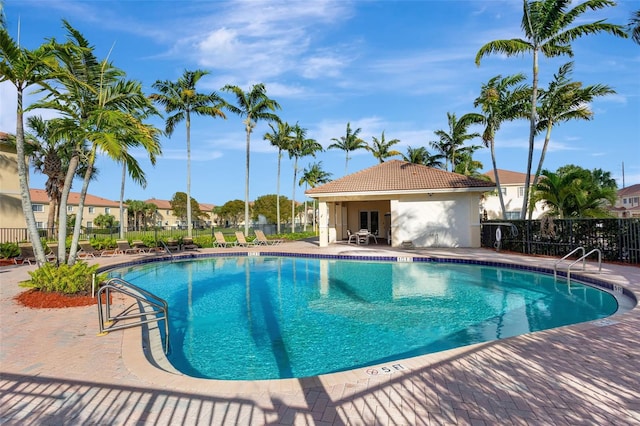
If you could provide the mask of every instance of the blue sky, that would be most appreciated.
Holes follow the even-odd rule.
[[[112,1],[5,0],[5,13],[9,31],[16,39],[20,22],[20,44],[33,49],[52,37],[63,39],[62,19],[66,19],[95,46],[98,58],[109,57],[131,79],[140,80],[148,94],[156,80],[177,80],[185,70],[204,69],[212,73],[201,80],[200,92],[217,91],[228,83],[248,89],[252,83],[264,82],[269,96],[280,102],[282,119],[308,129],[308,135],[326,147],[345,133],[347,121],[361,130],[360,136],[367,142],[384,131],[386,139],[401,139],[398,149],[404,153],[408,147],[428,146],[437,139],[434,130],[448,130],[447,111],[459,116],[475,110],[473,104],[482,84],[495,76],[523,72],[530,78],[531,58],[486,57],[479,68],[473,62],[478,49],[488,41],[520,37],[521,1],[416,1]],[[574,41],[574,79],[587,84],[603,83],[612,86],[618,93],[596,100],[591,106],[595,114],[592,121],[568,122],[554,128],[544,167],[553,170],[567,164],[610,171],[622,188],[622,165],[624,161],[625,186],[640,183],[640,46],[629,40],[602,34]],[[231,199],[245,199],[245,129],[239,117],[229,114],[227,119],[195,118],[192,124],[192,196],[202,203],[222,204]],[[186,188],[186,141],[183,123],[170,138],[162,137],[163,154],[154,168],[141,154],[139,159],[147,174],[148,185],[145,189],[127,180],[125,199],[169,198]],[[268,125],[260,121],[251,138],[250,199],[276,192],[277,151],[262,139]],[[528,122],[505,123],[495,139],[498,168],[522,172],[526,170]],[[89,193],[115,200],[119,198],[121,167],[106,158],[98,159],[99,177],[90,184]],[[345,174],[345,152],[333,149],[299,160],[300,169],[317,160],[336,179]],[[0,131],[15,132],[15,91],[6,83],[0,85]],[[607,19],[610,23],[627,24],[633,11],[640,8],[640,1],[620,1],[617,7],[585,15],[586,20]],[[540,59],[540,83],[543,88],[558,68],[570,58]],[[285,155],[282,161],[281,194],[291,198],[293,182],[293,162]],[[363,150],[352,153],[348,168],[349,173],[378,164],[371,154]],[[484,171],[492,170],[489,149],[481,149],[473,157],[484,164]],[[37,174],[31,176],[32,187],[44,188],[44,178]],[[302,200],[304,188],[296,186],[296,200]],[[158,117],[151,122],[164,130],[164,121]],[[52,112],[40,111],[45,118]]]

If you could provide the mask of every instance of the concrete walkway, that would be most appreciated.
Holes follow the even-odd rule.
[[[139,327],[99,337],[96,306],[53,310],[23,308],[12,299],[23,290],[18,284],[34,266],[0,268],[0,425],[53,425],[72,424],[111,425],[238,424],[242,425],[283,424],[333,425],[460,424],[556,424],[640,424],[640,307],[609,318],[399,361],[405,370],[372,376],[362,369],[310,378],[251,382],[230,382],[192,378],[158,369],[146,360]],[[551,267],[554,259],[511,255],[488,250],[442,249],[402,251],[383,246],[350,246],[339,244],[322,249],[313,243],[299,242],[248,250],[365,255],[454,257]],[[600,278],[640,294],[640,267],[604,264]],[[132,257],[117,256],[100,262],[121,262]]]

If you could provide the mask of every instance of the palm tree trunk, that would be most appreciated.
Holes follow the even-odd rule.
[[[40,266],[46,263],[46,258],[37,227],[33,210],[27,178],[28,178],[28,169],[25,162],[24,137],[23,112],[22,104],[23,96],[22,89],[18,87],[17,96],[17,110],[16,133],[16,147],[18,172],[22,207],[30,239],[33,247],[37,265]]]
[[[553,124],[550,119],[547,129],[544,142],[537,169],[533,180],[532,187],[534,187],[537,185],[542,168],[548,146],[550,139],[551,132]],[[529,220],[533,219],[532,218],[532,213],[533,209],[529,209]]]
[[[492,164],[494,172],[494,177],[496,185],[498,192],[502,215],[502,219],[506,219],[506,210],[505,208],[503,194],[502,194],[500,182],[497,168],[497,164],[495,154],[495,144],[493,140],[491,140],[490,143],[491,156],[492,160]]]
[[[530,181],[530,177],[533,159],[535,132],[536,134],[537,106],[538,76],[538,49],[533,49],[533,77],[531,101],[530,129],[529,142],[529,148],[525,180],[523,204],[520,218],[525,220],[527,211],[529,194]]]
[[[76,215],[76,218],[70,250],[69,257],[67,263],[69,266],[73,266],[76,261],[79,240],[80,236],[84,204],[90,180],[93,173],[93,169],[97,148],[95,144],[90,154],[87,167],[83,181],[83,183],[79,197],[78,207],[78,211]]]
[[[52,238],[54,234],[55,220],[55,214],[58,201],[54,196],[53,198],[49,198],[49,210],[47,220],[47,234],[48,238]]]
[[[277,196],[276,200],[277,220],[277,233],[279,234],[281,233],[281,229],[280,202],[280,172],[282,152],[282,149],[279,148],[278,158],[277,173]]]
[[[250,162],[250,119],[251,118],[247,117],[246,124],[246,162],[245,185],[245,195],[244,230],[245,235],[248,235],[249,231],[249,184]]]
[[[126,169],[126,163],[124,160],[123,163],[122,174],[121,187],[119,205],[119,214],[120,226],[119,235],[120,239],[124,239],[124,209],[123,202],[125,189]]]
[[[293,185],[291,211],[291,232],[295,234],[295,190],[296,186],[297,168],[297,162],[298,158],[296,155],[294,162],[294,168]]]
[[[59,214],[58,225],[58,263],[61,264],[66,262],[66,248],[67,226],[67,205],[73,179],[75,175],[79,162],[79,154],[76,153],[71,156],[63,187],[61,193],[61,197],[58,214]]]
[[[191,167],[190,144],[190,116],[189,111],[187,111],[186,118],[186,127],[187,131],[186,135],[187,151],[187,185],[186,189],[187,199],[187,232],[188,237],[192,237],[192,219],[191,198],[191,194],[190,190],[191,184]]]

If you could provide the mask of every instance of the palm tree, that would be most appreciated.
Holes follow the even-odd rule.
[[[385,159],[395,156],[402,155],[401,151],[393,150],[390,148],[401,141],[398,139],[393,139],[389,141],[385,141],[385,135],[384,131],[383,131],[380,139],[372,136],[372,145],[367,144],[365,148],[373,154],[374,158],[378,159],[380,163],[383,163]]]
[[[6,20],[4,12],[4,0],[0,0],[0,29],[5,29],[6,27]]]
[[[437,130],[433,133],[439,137],[439,141],[430,142],[430,146],[445,158],[445,170],[448,170],[449,164],[451,165],[451,171],[453,171],[457,163],[457,154],[459,149],[469,140],[480,137],[480,133],[467,133],[470,125],[478,123],[482,121],[482,117],[474,113],[464,114],[459,121],[454,113],[447,113],[449,128],[449,133],[443,130]]]
[[[442,168],[444,164],[441,160],[445,157],[440,154],[431,155],[425,147],[421,147],[415,148],[408,146],[406,155],[402,155],[404,160],[411,163],[424,165],[430,167],[438,168]]]
[[[358,135],[361,131],[361,128],[358,128],[353,131],[352,130],[349,123],[347,123],[346,131],[346,135],[339,138],[340,139],[334,138],[330,139],[336,142],[328,146],[328,150],[334,148],[344,150],[346,154],[345,169],[345,176],[348,171],[349,152],[354,151],[358,149],[366,149],[367,145],[365,141],[359,138]]]
[[[266,88],[263,82],[252,86],[247,93],[237,86],[231,85],[224,86],[222,90],[233,93],[236,98],[236,105],[226,104],[226,108],[233,113],[245,118],[242,123],[245,125],[246,139],[246,163],[245,186],[245,234],[249,233],[249,182],[250,160],[250,136],[258,121],[262,120],[276,122],[280,121],[279,117],[273,112],[282,108],[275,100],[269,98],[266,93]]]
[[[184,120],[186,125],[187,165],[187,183],[186,187],[187,201],[187,235],[192,238],[191,190],[191,152],[190,148],[191,120],[191,114],[205,116],[226,118],[221,108],[226,103],[214,92],[204,94],[197,91],[196,85],[203,76],[208,75],[209,71],[199,70],[191,71],[185,70],[180,78],[176,81],[156,81],[152,87],[159,92],[149,95],[151,99],[164,107],[167,114],[165,132],[169,136],[171,136],[177,124]]]
[[[629,25],[629,30],[632,38],[635,43],[640,44],[640,9],[633,12]]]
[[[309,187],[314,188],[318,185],[326,183],[330,181],[331,173],[327,172],[322,169],[322,161],[310,164],[309,169],[305,168],[303,171],[303,175],[299,181],[299,185],[305,184],[305,190]],[[305,197],[304,213],[305,212],[304,218],[305,230],[306,232],[307,210],[307,201]],[[314,198],[313,219],[313,227],[314,231],[316,222],[315,217],[315,200]]]
[[[281,231],[280,198],[280,174],[282,153],[288,149],[291,139],[292,128],[287,122],[278,122],[276,129],[270,122],[269,126],[273,132],[269,133],[266,133],[263,138],[264,140],[268,140],[272,145],[278,148],[277,182],[277,196],[276,206],[277,214],[276,212],[277,220],[277,232],[279,235]]]
[[[589,103],[596,97],[616,93],[607,85],[597,85],[582,87],[582,83],[569,80],[569,76],[573,69],[573,61],[560,67],[558,73],[554,75],[554,79],[550,82],[547,90],[541,90],[540,99],[538,130],[545,131],[545,137],[533,183],[533,187],[537,184],[542,168],[551,135],[552,127],[562,122],[576,119],[589,120],[593,117],[593,113],[589,107]]]
[[[75,263],[81,228],[84,203],[89,183],[93,175],[96,156],[101,152],[118,162],[127,161],[133,173],[141,173],[138,163],[128,152],[131,147],[140,146],[146,150],[152,162],[160,151],[158,139],[159,131],[153,127],[144,124],[141,120],[156,112],[150,101],[143,93],[140,82],[126,80],[123,72],[106,60],[98,61],[93,52],[93,48],[84,37],[67,22],[63,21],[70,39],[66,44],[53,43],[55,54],[60,62],[56,69],[56,80],[59,87],[47,87],[50,93],[43,101],[35,103],[32,107],[57,109],[64,117],[59,121],[60,129],[73,144],[73,152],[65,180],[61,201],[59,224],[66,223],[66,203],[71,187],[72,179],[80,162],[80,156],[86,145],[87,153],[83,159],[86,170],[84,174],[68,262],[70,266]],[[59,226],[59,241],[66,241],[66,228]],[[64,245],[59,246],[59,261],[64,260]]]
[[[521,218],[525,218],[527,207],[534,148],[534,139],[537,127],[538,77],[539,79],[538,57],[541,52],[546,57],[556,57],[564,55],[573,56],[572,41],[584,35],[595,34],[603,32],[624,38],[628,36],[622,26],[607,23],[603,20],[571,26],[576,21],[581,22],[583,14],[589,10],[596,10],[615,5],[613,0],[586,0],[569,9],[572,4],[572,0],[524,0],[521,27],[524,33],[525,39],[494,40],[481,47],[476,56],[475,62],[479,67],[482,57],[494,53],[503,54],[509,56],[518,56],[528,53],[532,53],[532,89],[530,99],[530,126],[528,160],[525,181],[524,197]]]
[[[307,129],[302,128],[297,122],[293,129],[293,135],[288,149],[289,153],[289,157],[294,159],[294,167],[293,184],[292,199],[291,232],[295,233],[295,193],[297,174],[297,169],[298,159],[310,155],[315,157],[315,153],[324,149],[322,147],[316,140],[306,137]]]
[[[495,151],[495,135],[504,121],[508,121],[524,117],[530,88],[521,83],[526,79],[522,73],[511,76],[503,77],[498,75],[482,86],[480,95],[474,102],[475,107],[481,106],[483,117],[482,123],[485,127],[482,136],[483,144],[490,148],[494,178],[498,193],[503,217],[506,219],[506,211],[498,173]]]
[[[9,81],[16,89],[17,96],[16,119],[16,146],[20,192],[23,211],[30,239],[33,245],[38,266],[46,263],[45,253],[38,233],[29,190],[28,179],[28,170],[25,163],[25,143],[23,97],[24,91],[30,86],[44,83],[50,76],[47,64],[54,59],[49,45],[43,45],[34,50],[23,49],[12,39],[4,28],[0,28],[0,82]]]

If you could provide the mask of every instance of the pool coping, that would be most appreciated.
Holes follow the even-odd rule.
[[[618,318],[638,307],[638,298],[632,290],[612,280],[594,277],[593,267],[585,271],[571,270],[572,280],[599,288],[614,295],[620,304],[620,295],[629,299],[628,305],[604,319],[595,320],[538,331],[502,339],[488,341],[385,363],[309,377],[262,380],[224,380],[192,377],[175,370],[165,357],[157,326],[123,329],[122,355],[125,365],[139,377],[157,386],[188,391],[201,390],[213,395],[227,396],[231,395],[248,397],[252,395],[278,391],[288,393],[322,387],[326,388],[340,384],[357,382],[375,375],[380,379],[386,377],[395,379],[437,364],[445,360],[461,356],[497,342],[507,342],[527,335],[552,336],[568,331],[581,331],[618,323]],[[515,262],[484,260],[464,256],[454,258],[415,253],[404,251],[395,256],[363,253],[359,255],[309,252],[305,253],[274,250],[263,251],[260,246],[250,250],[182,253],[176,256],[147,257],[101,267],[100,271],[170,260],[193,260],[220,257],[251,257],[282,256],[287,257],[343,260],[408,262],[408,258],[417,263],[429,262],[482,265],[549,274],[553,275],[554,269],[548,265],[527,265]],[[566,271],[557,270],[559,278],[566,278]]]

